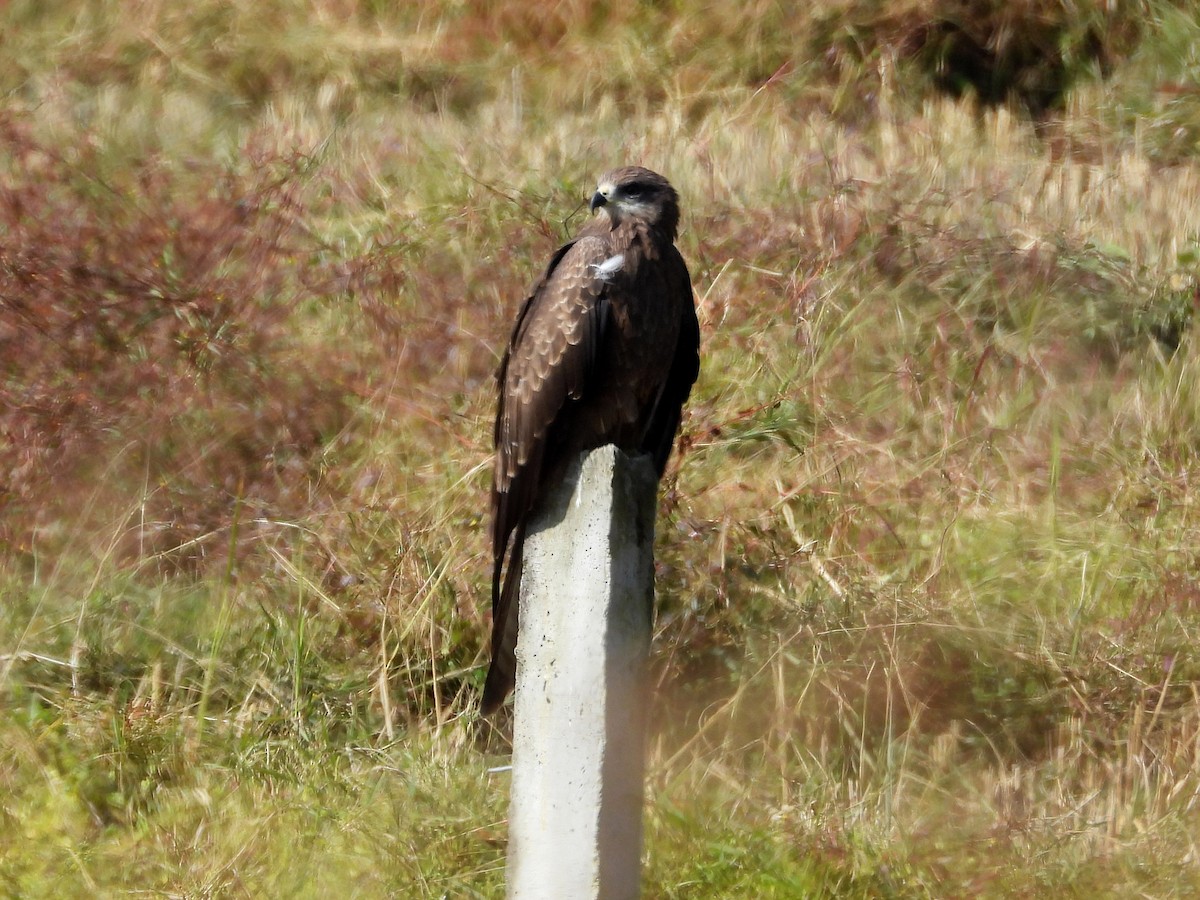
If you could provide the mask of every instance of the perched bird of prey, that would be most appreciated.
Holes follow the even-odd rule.
[[[685,402],[699,370],[699,329],[688,270],[674,243],[679,221],[678,194],[664,177],[643,167],[622,167],[603,175],[590,203],[594,216],[575,238],[559,249],[523,304],[498,373],[499,401],[494,431],[495,459],[492,494],[493,604],[492,656],[481,705],[485,715],[500,707],[515,683],[519,591],[526,526],[547,491],[561,481],[569,464],[582,452],[612,443],[628,454],[650,454],[660,478],[669,456]]]

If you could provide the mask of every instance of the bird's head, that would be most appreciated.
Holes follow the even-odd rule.
[[[676,235],[679,218],[678,194],[664,177],[648,169],[632,166],[615,169],[602,176],[590,202],[591,210],[605,216],[615,226],[628,219],[639,219],[664,233],[673,240]]]

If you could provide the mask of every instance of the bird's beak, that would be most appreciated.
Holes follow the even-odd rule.
[[[608,202],[608,200],[604,193],[598,190],[593,194],[589,204],[591,212],[595,212],[600,207],[605,206]]]

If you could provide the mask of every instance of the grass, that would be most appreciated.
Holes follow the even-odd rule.
[[[763,2],[735,17],[690,5],[386,4],[276,0],[246,8],[200,3],[7,4],[0,30],[0,644],[0,895],[496,896],[502,888],[505,830],[507,734],[474,717],[488,631],[486,513],[494,366],[521,295],[559,241],[578,227],[595,174],[625,160],[665,171],[685,198],[683,236],[703,325],[703,369],[662,494],[645,895],[652,897],[1190,896],[1200,885],[1196,848],[1200,711],[1197,473],[1199,363],[1192,328],[1200,244],[1193,8],[1190,4],[1084,5],[1107,50],[1104,79],[1065,31],[1070,86],[1049,115],[942,94],[945,79],[910,42],[946,13],[937,3],[828,3],[794,16]],[[993,12],[962,28],[984,34]]]

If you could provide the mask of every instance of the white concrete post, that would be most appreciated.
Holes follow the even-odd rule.
[[[646,667],[653,617],[653,536],[657,483],[649,457],[631,460],[611,445],[588,453],[549,499],[526,538],[521,592],[507,875],[509,899],[518,900],[630,900],[639,896],[647,690]]]

